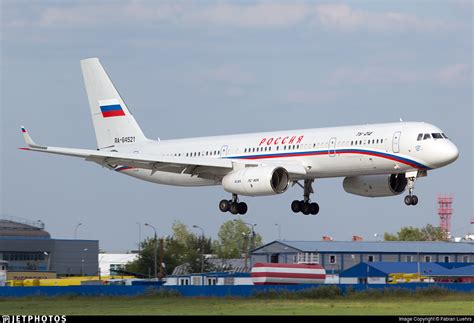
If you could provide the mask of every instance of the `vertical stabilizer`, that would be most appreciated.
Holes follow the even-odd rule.
[[[90,107],[97,141],[98,148],[101,149],[120,144],[132,144],[146,140],[146,138],[132,115],[97,58],[90,58],[81,61],[81,66]]]

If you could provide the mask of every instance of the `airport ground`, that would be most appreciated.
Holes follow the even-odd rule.
[[[446,295],[434,295],[423,297],[418,295],[408,296],[401,296],[367,297],[339,297],[328,299],[309,299],[247,298],[187,298],[178,296],[102,297],[34,297],[0,300],[0,314],[11,314],[36,315],[42,314],[91,315],[236,315],[364,315],[474,315],[474,293],[454,293]]]

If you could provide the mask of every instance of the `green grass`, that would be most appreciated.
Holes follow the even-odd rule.
[[[46,298],[42,297],[10,299],[0,299],[0,314],[68,314],[83,315],[87,314],[108,315],[128,315],[152,314],[164,315],[168,314],[181,315],[244,315],[248,314],[265,315],[292,315],[296,314],[307,315],[439,315],[474,315],[474,294],[451,294],[446,295],[421,297],[417,296],[388,296],[375,299],[369,296],[365,299],[349,297],[338,297],[331,299],[274,299],[252,298],[195,298],[150,296],[146,297],[70,297]]]

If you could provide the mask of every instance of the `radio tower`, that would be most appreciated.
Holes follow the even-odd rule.
[[[440,226],[442,230],[443,230],[449,235],[451,231],[451,219],[453,212],[452,205],[453,201],[453,197],[445,195],[446,196],[442,196],[439,193],[438,198],[438,205],[439,203],[438,213],[440,220]]]

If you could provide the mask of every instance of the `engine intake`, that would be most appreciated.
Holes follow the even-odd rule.
[[[368,197],[376,197],[393,196],[401,194],[405,189],[407,185],[407,180],[404,174],[392,174],[390,175],[370,175],[364,176],[346,177],[343,182],[344,190],[348,193]]]
[[[283,167],[259,166],[261,167],[250,167],[227,174],[222,181],[223,188],[228,192],[248,196],[257,196],[274,195],[283,193],[288,189],[289,183],[289,174]]]

